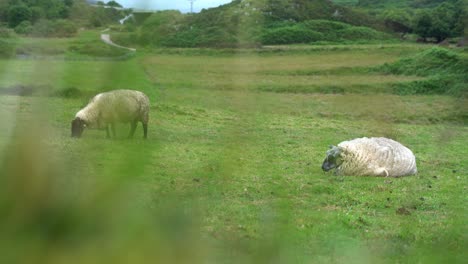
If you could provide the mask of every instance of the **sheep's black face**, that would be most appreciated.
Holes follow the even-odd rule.
[[[342,163],[340,156],[340,150],[338,147],[334,146],[330,146],[330,150],[327,151],[327,155],[322,165],[322,170],[327,171],[328,171],[337,167]]]
[[[79,118],[75,118],[72,122],[71,127],[71,136],[73,137],[80,138],[86,125],[84,121],[83,120]]]

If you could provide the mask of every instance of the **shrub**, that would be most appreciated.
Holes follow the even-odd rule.
[[[393,88],[395,93],[401,95],[433,94],[446,94],[456,96],[464,96],[468,95],[468,90],[464,85],[468,82],[467,78],[460,75],[449,75],[439,74],[425,80],[421,80],[405,83],[399,83],[395,84]]]
[[[390,37],[386,34],[366,27],[356,27],[352,26],[354,27],[345,28],[341,30],[337,31],[337,35],[341,38],[347,40],[374,40],[387,39]]]
[[[14,31],[18,34],[24,34],[26,35],[32,32],[33,28],[31,24],[32,23],[28,21],[24,21],[22,22],[14,28]]]
[[[452,51],[443,48],[436,47],[429,49],[410,57],[404,58],[391,64],[384,64],[381,69],[385,72],[395,74],[409,74],[422,76],[426,76],[443,73],[441,72],[460,74],[468,74],[468,64],[466,59],[464,59],[458,54]]]
[[[376,69],[386,73],[425,76],[431,76],[427,79],[406,83],[399,83],[394,86],[395,93],[400,94],[447,94],[455,96],[466,96],[468,92],[466,85],[468,82],[468,59],[467,59],[452,51],[445,49],[436,47],[424,51],[410,57],[404,58],[396,62],[390,64],[386,64]]]
[[[278,44],[308,43],[321,40],[324,38],[322,33],[317,32],[297,25],[295,26],[284,27],[266,30],[262,35],[261,39],[262,43],[267,45]]]
[[[167,38],[163,45],[167,46],[187,47],[196,47],[200,45],[200,36],[202,35],[200,31],[196,29],[191,29],[193,30],[186,30],[178,32],[175,34]]]
[[[34,23],[33,29],[31,33],[33,36],[40,37],[48,37],[54,34],[53,22],[49,20],[41,19],[35,25]]]
[[[78,29],[77,28],[74,23],[68,20],[58,20],[53,23],[54,31],[54,36],[57,37],[70,37],[74,36],[77,32]]]
[[[75,43],[68,48],[72,52],[84,55],[95,57],[116,57],[123,56],[128,54],[127,50],[122,49],[108,45],[100,41],[89,41],[85,42],[79,42]]]
[[[329,33],[334,31],[346,29],[351,27],[351,25],[345,23],[333,21],[325,20],[309,20],[302,23],[306,28],[323,33]]]
[[[10,27],[15,27],[25,20],[30,20],[32,16],[32,12],[31,12],[30,8],[23,4],[18,4],[20,5],[15,5],[10,7],[8,10],[8,19]]]
[[[38,37],[70,37],[75,35],[77,31],[77,28],[74,23],[68,20],[58,20],[54,21],[46,20],[39,20],[33,27],[31,34]]]

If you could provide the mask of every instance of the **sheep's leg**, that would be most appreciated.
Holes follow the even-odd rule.
[[[131,128],[130,132],[128,136],[128,138],[132,138],[136,129],[137,125],[137,123],[138,122],[134,121],[132,122],[131,123]]]
[[[144,137],[146,140],[147,136],[147,123],[143,123]]]

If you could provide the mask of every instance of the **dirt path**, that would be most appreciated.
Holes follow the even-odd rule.
[[[101,40],[110,45],[120,48],[129,50],[135,52],[136,50],[137,49],[126,47],[120,46],[120,45],[113,43],[110,37],[110,34],[103,34],[103,32],[106,32],[110,30],[108,29],[101,31]]]

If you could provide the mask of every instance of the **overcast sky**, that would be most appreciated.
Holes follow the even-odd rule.
[[[158,10],[175,9],[179,10],[183,12],[190,12],[190,0],[115,0],[123,6],[128,8],[145,9]],[[194,0],[193,5],[194,12],[197,12],[204,8],[208,8],[215,7],[231,2],[231,0]],[[107,0],[102,2],[108,2]]]

